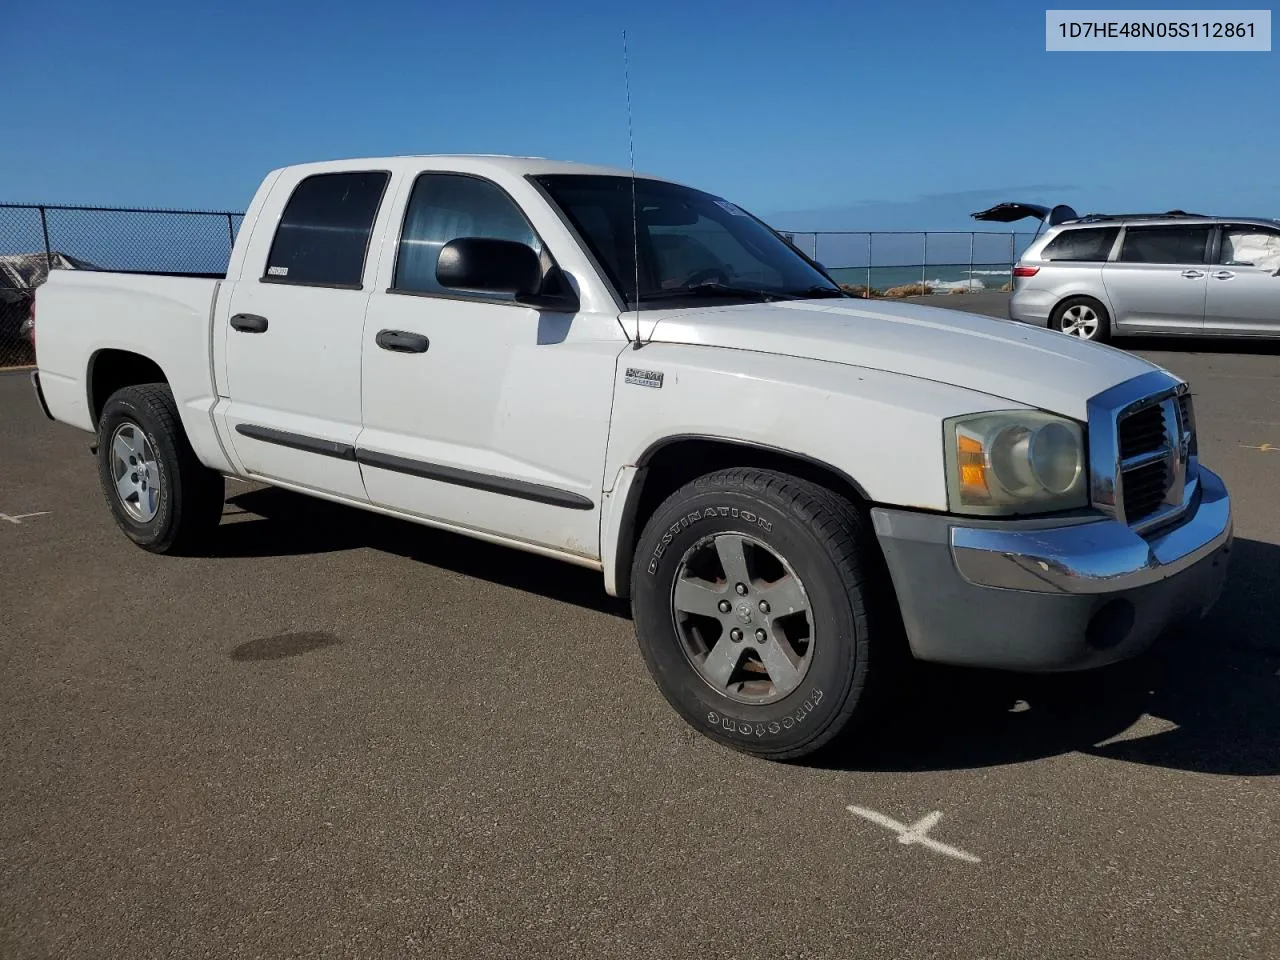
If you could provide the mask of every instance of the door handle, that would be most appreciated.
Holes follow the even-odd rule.
[[[424,335],[403,331],[385,329],[376,334],[375,342],[382,349],[394,352],[407,353],[425,353],[429,347],[429,339]]]
[[[1230,271],[1223,270],[1212,273],[1213,278],[1220,280],[1227,280],[1232,278],[1236,275]]]
[[[1193,269],[1189,269],[1182,271],[1181,276],[1190,279],[1199,279],[1205,277],[1205,272]]]
[[[268,320],[263,316],[251,314],[236,314],[231,317],[230,322],[231,327],[237,331],[251,333],[264,333],[268,328]]]

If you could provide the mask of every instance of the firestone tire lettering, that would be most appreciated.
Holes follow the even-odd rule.
[[[803,722],[822,699],[824,694],[821,689],[815,688],[794,713],[783,718],[779,721],[763,722],[754,723],[725,716],[713,711],[707,712],[707,723],[712,726],[719,726],[726,731],[762,738],[767,734],[777,734],[784,730],[789,730]]]

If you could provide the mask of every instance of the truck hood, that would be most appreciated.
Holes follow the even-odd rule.
[[[738,349],[839,363],[901,374],[961,387],[1084,421],[1088,399],[1099,392],[1156,368],[1145,360],[1112,348],[1020,323],[918,304],[837,299],[735,305],[642,314],[641,338],[658,342]]]

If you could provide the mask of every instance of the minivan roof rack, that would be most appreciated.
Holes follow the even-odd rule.
[[[1139,213],[1111,214],[1093,213],[1080,216],[1075,222],[1091,222],[1133,219],[1167,219],[1190,218],[1201,218],[1205,215],[1178,210],[1172,210],[1161,213]]]

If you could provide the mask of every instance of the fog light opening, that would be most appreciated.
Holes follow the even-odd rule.
[[[1114,599],[1107,602],[1092,615],[1085,632],[1086,642],[1096,649],[1107,649],[1118,645],[1128,637],[1135,623],[1135,610],[1131,602],[1124,599]]]

